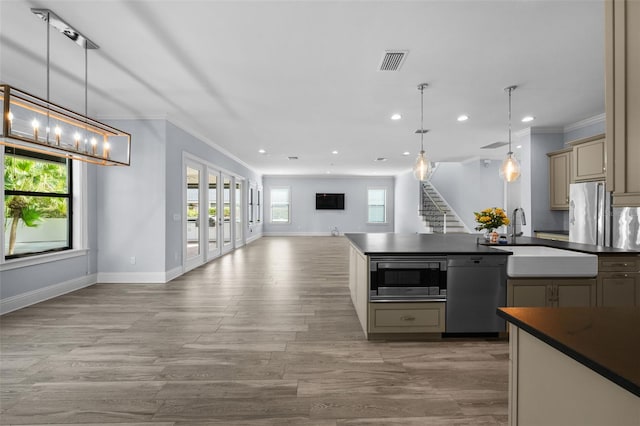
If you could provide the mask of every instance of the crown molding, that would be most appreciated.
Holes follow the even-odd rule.
[[[596,124],[606,121],[606,115],[607,114],[603,113],[580,121],[575,123],[564,126],[564,133],[576,130]]]

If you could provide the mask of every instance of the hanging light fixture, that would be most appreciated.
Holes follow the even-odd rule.
[[[29,151],[46,153],[52,155],[102,165],[130,165],[130,148],[131,138],[129,134],[87,117],[87,99],[88,49],[97,49],[98,46],[64,21],[49,9],[34,9],[30,10],[47,23],[47,99],[42,99],[8,85],[0,85],[0,111],[2,111],[2,122],[0,128],[0,144]],[[49,98],[50,82],[50,48],[49,31],[53,27],[82,47],[85,51],[85,113],[80,114],[50,102]]]
[[[421,95],[421,127],[414,133],[420,134],[421,145],[421,149],[415,162],[413,168],[413,173],[416,179],[423,181],[427,180],[431,171],[431,163],[427,157],[424,149],[423,140],[424,134],[429,131],[424,129],[423,121],[424,117],[424,109],[423,94],[424,90],[428,85],[426,82],[418,85]]]
[[[504,89],[508,92],[508,143],[509,151],[500,168],[499,173],[500,177],[509,183],[517,180],[520,175],[520,165],[512,150],[511,144],[512,140],[511,131],[511,93],[518,87],[514,85]]]

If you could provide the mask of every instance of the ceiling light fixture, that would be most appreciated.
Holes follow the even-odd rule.
[[[332,154],[336,155],[339,153],[337,152],[339,151],[335,150],[331,152],[333,153]]]
[[[457,117],[457,119],[458,122],[463,122],[468,120],[469,118],[469,116],[465,114],[463,114]]]
[[[0,129],[0,145],[72,159],[102,165],[130,165],[131,138],[129,134],[87,117],[88,82],[88,49],[98,49],[98,46],[68,24],[49,9],[37,9],[33,8],[32,12],[43,19],[47,23],[46,42],[46,99],[42,99],[8,85],[0,85],[0,109],[2,113],[2,125]],[[83,115],[50,102],[50,30],[52,26],[81,46],[85,51],[85,111]]]
[[[415,162],[413,168],[413,174],[419,181],[423,181],[427,180],[431,170],[431,164],[426,155],[424,150],[423,135],[429,131],[424,129],[423,121],[424,117],[424,101],[423,103],[424,95],[423,97],[424,88],[428,86],[427,82],[418,85],[421,95],[421,124],[420,128],[414,132],[420,134],[421,149]]]
[[[397,121],[395,120],[399,120],[403,117],[399,114],[398,113],[394,114],[390,117],[391,119],[392,120]]]
[[[267,151],[263,149],[259,149],[258,152],[261,154],[265,154],[266,152]]]
[[[511,146],[511,98],[512,92],[518,87],[514,85],[504,89],[508,92],[508,142],[509,150],[499,170],[500,177],[509,183],[517,180],[520,175],[520,165],[513,152]]]
[[[410,155],[410,152],[408,151],[406,151],[401,155],[406,156]]]
[[[525,123],[533,121],[536,118],[532,116],[526,116],[524,117],[523,117],[521,121]]]

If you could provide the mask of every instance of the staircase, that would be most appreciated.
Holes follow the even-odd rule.
[[[428,180],[421,183],[420,203],[419,212],[428,230],[434,233],[470,233],[465,225],[432,185]]]

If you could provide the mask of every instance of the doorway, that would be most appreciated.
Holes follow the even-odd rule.
[[[183,161],[184,199],[185,208],[183,230],[183,268],[185,272],[203,264],[244,244],[243,193],[244,179],[226,172],[210,164],[190,156],[185,156]]]

